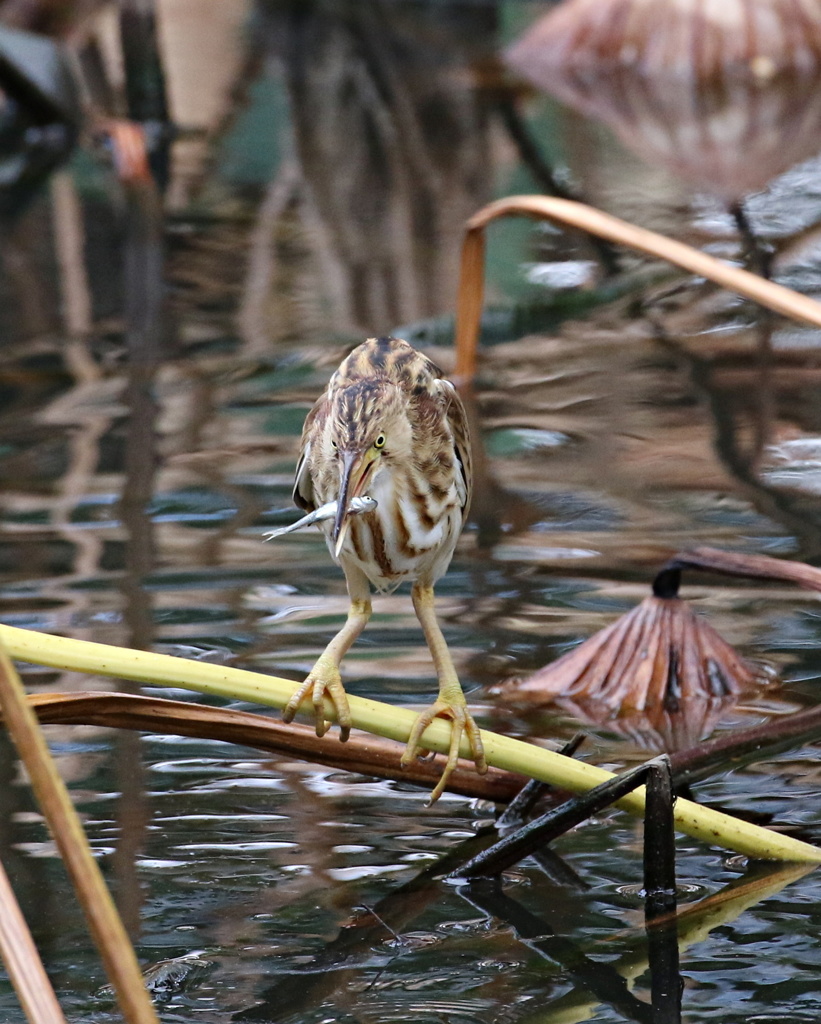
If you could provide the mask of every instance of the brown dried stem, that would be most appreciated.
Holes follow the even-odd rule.
[[[33,790],[73,882],[108,975],[115,989],[122,1012],[128,1024],[158,1024],[158,1019],[143,982],[136,956],[93,855],[67,790],[51,756],[34,712],[29,704],[21,681],[4,647],[0,645],[0,702],[6,725],[30,778]]]
[[[821,592],[821,569],[799,562],[793,562],[762,555],[729,552],[705,546],[677,553],[666,566],[666,570],[692,569],[744,577],[777,580],[794,583],[805,589]]]
[[[484,296],[484,232],[487,225],[498,218],[513,216],[526,216],[571,226],[590,234],[667,261],[691,273],[707,278],[722,287],[737,293],[789,318],[821,326],[821,303],[783,286],[727,264],[683,243],[629,223],[579,202],[552,197],[523,195],[501,199],[484,207],[468,220],[462,252],[457,307],[456,344],[456,376],[461,384],[472,380],[476,370],[476,357]]]
[[[90,691],[86,692],[29,695],[28,701],[42,724],[92,725],[107,728],[132,729],[228,742],[328,766],[333,769],[361,773],[398,781],[409,781],[427,789],[437,774],[436,766],[420,762],[402,770],[397,766],[403,749],[401,744],[353,732],[347,744],[330,744],[316,737],[313,727],[264,718],[258,714],[145,696]],[[821,738],[821,708],[812,708],[751,728],[730,733],[671,754],[675,782],[689,782],[727,768],[747,764]],[[447,791],[506,804],[518,792],[527,778],[517,773],[490,768],[487,775],[480,778],[468,761],[451,776]]]
[[[266,718],[259,714],[145,696],[90,691],[73,693],[56,693],[28,696],[42,724],[78,724],[137,730],[217,740],[251,747],[280,755],[325,765],[334,769],[416,784],[428,790],[438,780],[441,770],[434,762],[417,761],[402,770],[399,762],[404,749],[403,744],[354,731],[346,744],[330,743],[317,736],[313,727]],[[463,761],[450,778],[447,790],[460,795],[502,803],[508,801],[528,781],[526,776],[492,768],[483,776],[478,776],[471,761]]]
[[[32,1024],[67,1024],[43,965],[4,868],[0,863],[0,953],[27,1019]]]
[[[670,754],[674,779],[677,785],[688,784],[729,768],[735,769],[770,758],[779,753],[821,741],[821,708],[812,708],[778,718],[764,724],[722,734],[716,738]]]

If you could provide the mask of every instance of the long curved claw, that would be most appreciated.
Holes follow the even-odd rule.
[[[315,729],[318,737],[323,737],[333,723],[326,721],[324,709],[324,698],[326,694],[331,701],[336,713],[336,721],[340,728],[340,739],[343,743],[348,739],[352,725],[352,721],[346,693],[337,666],[332,663],[325,663],[321,657],[308,676],[291,697],[282,712],[282,721],[291,722],[305,698],[310,694],[315,716]]]
[[[400,762],[402,767],[407,767],[416,758],[424,755],[425,751],[420,750],[421,735],[437,716],[451,719],[451,735],[447,761],[442,774],[429,799],[429,805],[433,804],[440,797],[446,786],[449,778],[457,766],[461,741],[463,734],[467,736],[471,750],[471,755],[478,773],[484,775],[488,769],[479,730],[473,718],[465,705],[461,703],[454,703],[440,697],[419,715],[414,723],[407,745]]]

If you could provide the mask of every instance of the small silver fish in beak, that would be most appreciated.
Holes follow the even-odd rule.
[[[337,517],[338,505],[337,500],[325,504],[304,516],[295,523],[269,531],[263,535],[263,541],[269,541],[279,537]],[[377,507],[377,500],[369,496],[366,495],[352,499],[349,504],[348,515],[356,515],[372,511]]]

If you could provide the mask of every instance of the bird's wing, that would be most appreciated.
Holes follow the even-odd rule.
[[[318,507],[314,491],[313,482],[310,470],[310,458],[312,439],[321,428],[327,409],[327,395],[322,395],[309,412],[304,423],[301,441],[301,453],[296,469],[292,497],[295,504],[307,512],[312,512]]]
[[[458,468],[456,486],[464,517],[468,514],[472,493],[473,474],[470,432],[465,407],[452,382],[440,377],[436,382],[437,389],[445,404],[446,417],[453,439]]]
[[[312,481],[308,466],[310,451],[310,442],[303,449],[301,456],[296,469],[292,498],[295,504],[307,512],[313,512],[317,506],[315,500]]]

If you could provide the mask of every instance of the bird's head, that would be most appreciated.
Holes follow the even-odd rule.
[[[365,378],[340,389],[333,398],[330,413],[326,420],[323,443],[325,457],[336,464],[339,481],[337,496],[338,506],[332,534],[337,558],[342,547],[350,520],[348,509],[351,499],[366,494],[376,476],[410,459],[412,452],[412,429],[407,414],[407,404],[400,388],[390,382]]]

